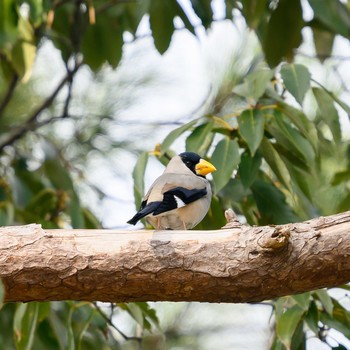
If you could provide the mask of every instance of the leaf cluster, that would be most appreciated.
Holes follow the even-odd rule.
[[[65,62],[78,55],[82,55],[84,62],[95,72],[105,64],[116,67],[121,59],[125,38],[124,34],[129,33],[135,40],[138,36],[138,28],[143,18],[149,17],[150,28],[156,49],[162,54],[169,48],[175,30],[174,19],[180,20],[182,27],[196,36],[198,25],[193,23],[193,13],[200,21],[200,25],[209,30],[215,19],[211,0],[192,0],[190,11],[184,8],[182,2],[175,0],[147,0],[141,1],[85,0],[52,1],[48,0],[3,0],[0,6],[0,44],[1,66],[4,76],[9,80],[15,76],[25,80],[29,77],[38,48],[43,40],[50,40],[60,51]],[[348,7],[339,0],[320,1],[316,0],[307,0],[315,15],[311,21],[304,21],[301,0],[292,1],[286,0],[225,0],[225,16],[219,20],[235,20],[234,11],[239,11],[249,27],[255,31],[259,39],[269,66],[274,67],[283,60],[292,61],[296,50],[302,42],[302,30],[306,27],[312,28],[317,55],[321,61],[330,56],[335,34],[349,39],[350,27],[350,12]]]

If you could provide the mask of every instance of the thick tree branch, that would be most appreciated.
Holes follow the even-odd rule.
[[[254,302],[326,287],[333,287],[350,281],[350,212],[319,218],[300,223],[276,226],[252,227],[233,224],[231,228],[213,231],[125,231],[99,230],[44,230],[38,225],[0,228],[0,274],[6,289],[6,301],[82,300],[93,301],[195,301],[218,302]]]

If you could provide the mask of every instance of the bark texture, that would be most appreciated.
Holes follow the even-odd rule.
[[[44,230],[38,225],[32,225],[0,228],[0,276],[6,288],[6,301],[24,301],[75,300],[120,302],[125,301],[192,301],[215,302],[250,302],[264,300],[326,287],[333,287],[350,281],[350,212],[326,217],[321,217],[307,222],[277,226],[253,227],[231,224],[230,228],[214,231],[122,231],[100,230]]]

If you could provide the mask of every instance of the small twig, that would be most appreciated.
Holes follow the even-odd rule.
[[[138,342],[140,345],[142,341],[142,338],[140,337],[132,336],[128,336],[115,325],[112,321],[99,307],[96,302],[91,303],[93,304],[95,308],[105,321],[122,336],[123,339],[127,341],[133,340]]]
[[[11,99],[13,94],[19,78],[17,74],[15,73],[14,73],[10,82],[9,86],[5,95],[0,105],[0,119],[4,111]]]
[[[61,117],[58,119],[68,118],[69,116],[69,107],[72,96],[73,78],[72,74],[71,76],[69,70],[67,66],[67,75],[70,75],[71,78],[68,81],[68,90],[62,113]],[[77,64],[77,62],[75,62],[75,66],[74,66],[73,70],[76,68]]]

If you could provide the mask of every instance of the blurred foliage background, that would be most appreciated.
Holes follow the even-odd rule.
[[[0,6],[0,225],[39,223],[45,228],[93,228],[119,226],[133,215],[134,206],[131,200],[132,186],[137,207],[151,177],[155,178],[172,155],[186,149],[209,159],[219,170],[212,175],[214,195],[210,212],[197,229],[218,229],[225,224],[223,211],[231,206],[249,225],[283,224],[348,210],[350,205],[349,122],[349,58],[350,14],[350,1],[327,0],[51,0],[2,0]],[[212,349],[252,348],[249,332],[242,340],[242,332],[233,332],[232,328],[254,329],[256,319],[263,315],[264,335],[253,348],[290,349],[346,349],[350,347],[349,285],[337,289],[316,291],[249,306],[255,310],[246,315],[242,307],[189,304],[149,304],[145,303],[111,304],[67,302],[3,304],[0,313],[0,344],[3,349]]]

